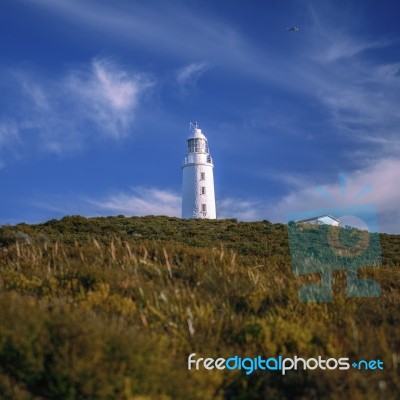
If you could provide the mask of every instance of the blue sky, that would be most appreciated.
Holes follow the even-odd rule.
[[[0,224],[40,222],[70,214],[94,215],[180,215],[181,165],[184,156],[190,121],[198,121],[207,137],[214,160],[218,217],[285,222],[287,213],[350,205],[352,196],[370,183],[373,189],[359,201],[376,204],[381,232],[400,232],[399,152],[400,148],[400,6],[395,2],[357,1],[154,1],[2,0],[0,7]],[[339,173],[347,173],[348,195],[345,200],[340,196]],[[320,186],[338,200],[333,202],[315,191]],[[292,25],[300,26],[298,32],[286,31]]]

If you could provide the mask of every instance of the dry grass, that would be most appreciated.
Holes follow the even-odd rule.
[[[379,398],[395,399],[400,391],[400,270],[394,265],[365,270],[361,273],[382,284],[382,296],[376,299],[349,299],[344,296],[345,272],[334,274],[334,303],[303,303],[298,301],[297,288],[301,283],[315,281],[315,276],[297,278],[291,270],[289,254],[282,252],[281,244],[269,255],[242,255],[229,248],[229,242],[215,243],[215,247],[200,248],[177,242],[97,236],[88,234],[85,240],[56,240],[50,234],[46,240],[35,237],[12,242],[0,248],[0,389],[3,399],[255,399]],[[256,372],[249,376],[239,372],[219,371],[187,371],[187,355],[194,352],[201,356],[217,357],[270,355],[313,357],[350,357],[354,359],[382,359],[386,365],[384,371],[324,371],[294,372],[282,377],[276,372]],[[269,236],[268,245],[274,249],[273,240]]]

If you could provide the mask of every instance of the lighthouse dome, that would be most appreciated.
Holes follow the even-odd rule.
[[[207,143],[207,139],[201,130],[197,123],[195,124],[191,124],[192,128],[192,132],[191,136],[188,137],[188,147],[187,154],[197,153],[208,154],[209,154],[208,144]]]
[[[207,140],[206,139],[206,138],[204,134],[202,132],[200,128],[198,128],[194,130],[193,135],[189,138],[198,138]]]

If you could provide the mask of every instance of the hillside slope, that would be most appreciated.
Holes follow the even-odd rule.
[[[292,272],[286,225],[263,222],[244,223],[233,220],[185,220],[163,217],[126,218],[122,217],[86,218],[75,216],[36,225],[5,226],[0,228],[0,391],[3,399],[307,399],[379,398],[395,399],[400,391],[400,235],[380,235],[384,266],[361,269],[360,274],[380,282],[383,291],[379,298],[347,298],[345,294],[346,276],[344,271],[334,272],[334,301],[330,303],[305,303],[298,300],[297,289],[300,284],[318,281],[315,275],[298,277]],[[292,371],[283,376],[277,371],[255,371],[249,376],[243,371],[187,371],[187,356],[193,352],[199,357],[259,356],[346,357],[354,359],[381,359],[385,369],[376,371],[338,370]]]

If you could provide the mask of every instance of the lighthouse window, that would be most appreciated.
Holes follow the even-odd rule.
[[[196,152],[205,153],[206,151],[206,144],[205,140],[201,139],[198,139],[196,144],[197,144],[196,148],[197,146]]]
[[[206,194],[206,187],[202,186],[204,187],[201,187],[201,194],[204,195]]]
[[[192,153],[195,151],[195,140],[193,139],[191,140],[189,140],[188,143],[188,151]]]
[[[201,172],[200,176],[200,180],[205,180],[205,172]]]
[[[188,151],[192,153],[207,153],[208,151],[206,143],[207,142],[203,139],[190,139],[188,142]]]
[[[207,211],[206,206],[206,204],[202,204],[202,212],[206,213],[205,212]]]

